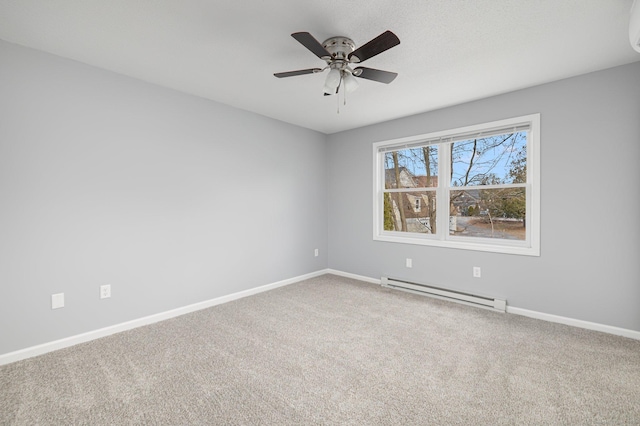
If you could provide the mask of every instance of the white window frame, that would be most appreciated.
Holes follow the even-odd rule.
[[[377,142],[373,144],[373,240],[380,241],[451,248],[520,255],[540,256],[540,113],[507,119],[409,137]],[[460,188],[450,186],[449,179],[439,178],[436,193],[436,206],[447,206],[438,208],[436,218],[437,234],[424,234],[383,230],[383,222],[385,177],[384,166],[384,154],[390,150],[434,144],[438,146],[438,177],[449,176],[450,141],[459,140],[460,135],[478,135],[492,133],[498,130],[510,128],[517,129],[528,126],[527,145],[526,222],[526,240],[510,240],[449,235],[449,214],[440,213],[449,206],[448,195],[451,189],[455,190]],[[484,190],[491,186],[482,186]]]

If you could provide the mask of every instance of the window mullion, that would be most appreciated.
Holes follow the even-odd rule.
[[[383,189],[382,192],[387,193],[394,193],[401,192],[403,193],[418,192],[437,191],[437,188],[429,187],[417,187],[415,188],[410,187],[406,188],[395,188]]]
[[[438,239],[445,240],[449,230],[449,211],[448,188],[450,179],[449,179],[451,167],[450,166],[451,151],[449,142],[438,145],[439,152],[438,153],[439,158],[438,171],[438,187],[436,203],[437,206],[436,211],[436,235]]]
[[[454,187],[455,190],[484,190],[497,189],[520,188],[526,188],[528,183],[516,183],[514,184],[506,184],[484,185],[471,185]]]

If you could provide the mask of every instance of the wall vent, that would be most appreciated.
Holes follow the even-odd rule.
[[[492,310],[500,312],[506,312],[506,300],[498,299],[490,297],[478,295],[442,288],[436,287],[429,285],[411,282],[382,276],[381,281],[382,286],[395,289],[406,291],[440,299]]]

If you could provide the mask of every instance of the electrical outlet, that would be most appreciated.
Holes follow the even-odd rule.
[[[314,252],[315,257],[318,257],[319,255],[319,250],[317,249],[315,249]]]
[[[108,285],[101,285],[100,288],[100,298],[102,299],[111,297],[111,289],[110,285],[106,284]]]
[[[476,278],[480,278],[481,276],[481,268],[479,267],[473,267],[473,277]]]
[[[406,267],[408,268],[412,268],[412,259],[410,258],[406,258]]]
[[[51,308],[54,309],[63,308],[64,306],[64,293],[61,293],[57,294],[52,294],[51,299]]]

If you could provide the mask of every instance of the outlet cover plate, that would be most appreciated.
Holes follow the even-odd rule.
[[[57,294],[52,294],[51,299],[51,307],[52,309],[56,309],[63,308],[64,306],[64,293],[59,293]]]
[[[111,297],[111,289],[110,285],[106,284],[108,285],[101,285],[100,288],[100,298],[102,299]]]
[[[476,278],[480,278],[481,276],[481,268],[479,267],[474,266],[473,269],[473,277]]]

